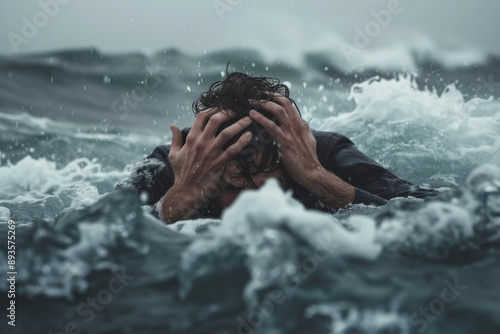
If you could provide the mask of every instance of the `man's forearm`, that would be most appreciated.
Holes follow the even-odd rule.
[[[168,190],[160,201],[156,205],[156,209],[161,220],[168,224],[172,224],[180,220],[189,219],[195,216],[198,210],[197,202],[198,202],[194,196],[188,192],[177,190],[174,186]]]
[[[306,182],[302,185],[313,194],[325,205],[332,209],[339,209],[353,202],[355,197],[355,188],[324,168],[319,168],[309,175]]]

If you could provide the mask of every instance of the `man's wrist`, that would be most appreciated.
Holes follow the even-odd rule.
[[[299,182],[300,184],[312,193],[324,182],[325,178],[325,177],[329,176],[330,172],[327,171],[324,167],[320,166],[319,167],[312,170],[305,174],[303,178],[302,182]]]
[[[178,221],[192,218],[198,210],[198,207],[201,205],[202,199],[197,198],[193,192],[181,187],[177,187],[174,185],[167,191],[163,197],[157,204],[157,209],[160,219],[161,219],[168,224],[174,223]]]
[[[355,195],[355,188],[351,185],[341,179],[333,173],[331,173],[322,166],[309,173],[303,186],[308,190],[327,206],[334,209],[339,209],[353,202]]]

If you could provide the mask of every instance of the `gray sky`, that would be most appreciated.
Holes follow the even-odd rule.
[[[42,51],[67,48],[95,47],[104,52],[155,51],[167,47],[177,47],[189,53],[201,53],[224,48],[257,47],[269,57],[289,59],[308,51],[339,49],[340,43],[370,49],[392,46],[438,46],[451,49],[464,48],[500,54],[500,0],[446,0],[347,0],[343,1],[297,0],[172,0],[105,0],[0,0],[0,54],[14,54],[16,50],[20,52]],[[390,18],[382,16],[377,24],[374,12],[390,13],[390,7],[394,10]],[[358,27],[362,32],[371,31],[372,37],[356,39]],[[52,4],[48,10],[50,15],[44,14],[40,3]],[[36,30],[26,28],[32,23]],[[61,2],[56,8],[52,5]]]

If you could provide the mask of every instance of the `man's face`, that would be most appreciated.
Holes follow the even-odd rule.
[[[240,174],[236,163],[230,162],[226,167],[226,171],[223,176],[224,180],[223,184],[227,185],[221,188],[220,193],[220,202],[223,209],[229,206],[243,190],[254,188],[245,177]],[[273,177],[277,179],[283,189],[287,189],[288,183],[284,167],[280,166],[277,170],[268,173],[262,172],[253,175],[252,179],[255,185],[259,188],[264,184],[266,180]],[[259,159],[258,155],[255,159]]]
[[[264,184],[266,180],[273,177],[278,179],[283,189],[286,189],[288,183],[286,179],[287,172],[279,162],[275,165],[269,167],[270,171],[256,172],[250,171],[252,174],[252,180],[254,185],[241,173],[237,163],[234,161],[230,161],[225,167],[225,171],[223,175],[223,186],[220,190],[219,197],[222,208],[228,207],[236,198],[240,192],[247,189],[258,188]],[[262,151],[259,151],[259,146],[268,144],[273,141],[271,134],[265,129],[261,129],[258,134],[259,142],[249,153],[252,155],[244,158],[251,161],[250,165],[254,166],[255,170],[260,166],[264,157]],[[234,120],[230,120],[222,129],[226,128],[228,124],[234,123]],[[235,116],[233,112],[229,111],[229,116]],[[274,117],[270,114],[270,118],[274,119]],[[242,152],[246,152],[245,148]]]

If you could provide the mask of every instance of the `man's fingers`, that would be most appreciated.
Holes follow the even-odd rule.
[[[278,93],[274,93],[272,96],[272,101],[282,106],[285,110],[290,119],[292,119],[298,117],[300,118],[300,113],[294,103],[287,97],[283,95]]]
[[[230,112],[220,112],[215,114],[211,116],[206,125],[203,131],[203,140],[206,141],[211,141],[215,135],[215,134],[217,130],[224,122],[228,121],[235,116],[234,112],[228,111]]]
[[[246,132],[239,138],[237,142],[230,146],[222,153],[221,158],[224,163],[226,163],[232,159],[245,148],[245,146],[249,144],[251,140],[252,136],[252,133],[248,131],[249,132]]]
[[[252,109],[249,114],[251,118],[258,122],[261,125],[266,129],[270,131],[273,136],[277,139],[278,139],[283,132],[282,130],[276,123],[257,111]]]
[[[170,151],[172,152],[176,152],[180,150],[183,144],[183,138],[182,134],[180,130],[177,126],[171,124],[172,138]]]
[[[201,112],[196,115],[196,118],[190,131],[193,135],[193,136],[198,137],[204,129],[207,122],[212,116],[221,111],[217,108],[212,108]]]
[[[251,125],[251,118],[247,116],[239,120],[235,123],[229,126],[225,129],[220,132],[215,138],[213,142],[214,147],[220,149],[230,140],[239,133],[240,133],[246,128]]]
[[[289,128],[291,123],[288,113],[285,107],[275,102],[271,101],[261,100],[262,101],[255,100],[251,100],[249,104],[257,109],[261,109],[269,112],[273,114],[277,119],[281,127],[285,128]]]

